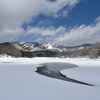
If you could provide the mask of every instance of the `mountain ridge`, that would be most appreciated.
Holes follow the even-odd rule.
[[[42,43],[34,42],[7,42],[3,43],[0,43],[0,55],[5,54],[10,55],[16,57],[35,57],[35,56],[39,57],[37,56],[46,57],[44,56],[49,57],[77,57],[81,56],[79,57],[83,56],[81,57],[87,56],[96,57],[94,56],[98,57],[99,56],[100,48],[100,44],[99,42],[92,44],[87,43],[85,44],[75,46],[71,46],[55,45],[50,43],[44,42],[45,43],[40,42]]]

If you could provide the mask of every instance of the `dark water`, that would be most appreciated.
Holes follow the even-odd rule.
[[[66,69],[79,67],[77,65],[66,63],[62,63],[58,62],[60,63],[56,62],[58,63],[46,63],[40,64],[40,67],[37,67],[37,71],[36,72],[42,75],[48,76],[49,77],[58,79],[66,81],[80,84],[84,85],[93,86],[93,85],[83,82],[82,82],[78,80],[73,79],[66,76],[61,73],[60,72],[60,71]]]

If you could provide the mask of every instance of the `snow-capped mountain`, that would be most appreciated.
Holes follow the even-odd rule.
[[[12,42],[11,44],[16,48],[23,51],[30,51],[30,52],[34,51],[45,50],[43,49],[48,50],[59,50],[60,52],[60,49],[51,44],[46,42],[42,43],[34,42]]]
[[[15,57],[58,57],[61,53],[62,50],[53,45],[49,43],[43,42],[45,43],[30,42],[8,42],[4,43],[1,43],[0,46],[0,55],[5,54]]]
[[[7,42],[5,43],[1,43],[0,46],[0,55],[4,54],[9,55],[15,57],[99,57],[100,55],[100,43],[89,44],[85,44],[76,46],[66,46],[60,45],[62,46],[51,44],[52,43],[42,42],[41,43],[35,42]]]

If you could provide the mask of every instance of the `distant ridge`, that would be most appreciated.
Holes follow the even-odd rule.
[[[92,44],[88,44],[88,43],[80,45],[75,46],[71,46],[55,45],[50,43],[44,42],[45,43],[31,42],[6,42],[4,43],[0,43],[0,55],[6,55],[4,54],[9,55],[15,57],[87,57],[96,58],[100,56],[100,44],[99,42]]]

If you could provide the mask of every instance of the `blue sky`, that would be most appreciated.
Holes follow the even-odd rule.
[[[77,45],[85,43],[93,43],[99,41],[100,41],[100,0],[0,0],[0,42],[15,41],[32,41],[30,42],[37,41],[44,41],[53,43],[57,44],[70,45]]]
[[[69,10],[69,15],[67,16],[62,16],[55,18],[51,16],[40,15],[35,18],[35,20],[33,17],[33,21],[29,24],[32,26],[38,26],[39,24],[39,22],[44,21],[46,21],[40,25],[46,27],[48,26],[52,26],[52,25],[57,28],[57,27],[61,26],[72,27],[76,25],[86,24],[87,25],[92,23],[92,21],[93,23],[95,19],[100,16],[100,9],[99,11],[100,7],[100,0],[80,0],[80,1],[70,12]],[[63,10],[67,10],[65,9],[67,8],[63,9]],[[27,26],[26,23],[25,26]],[[61,11],[62,13],[62,10]]]

